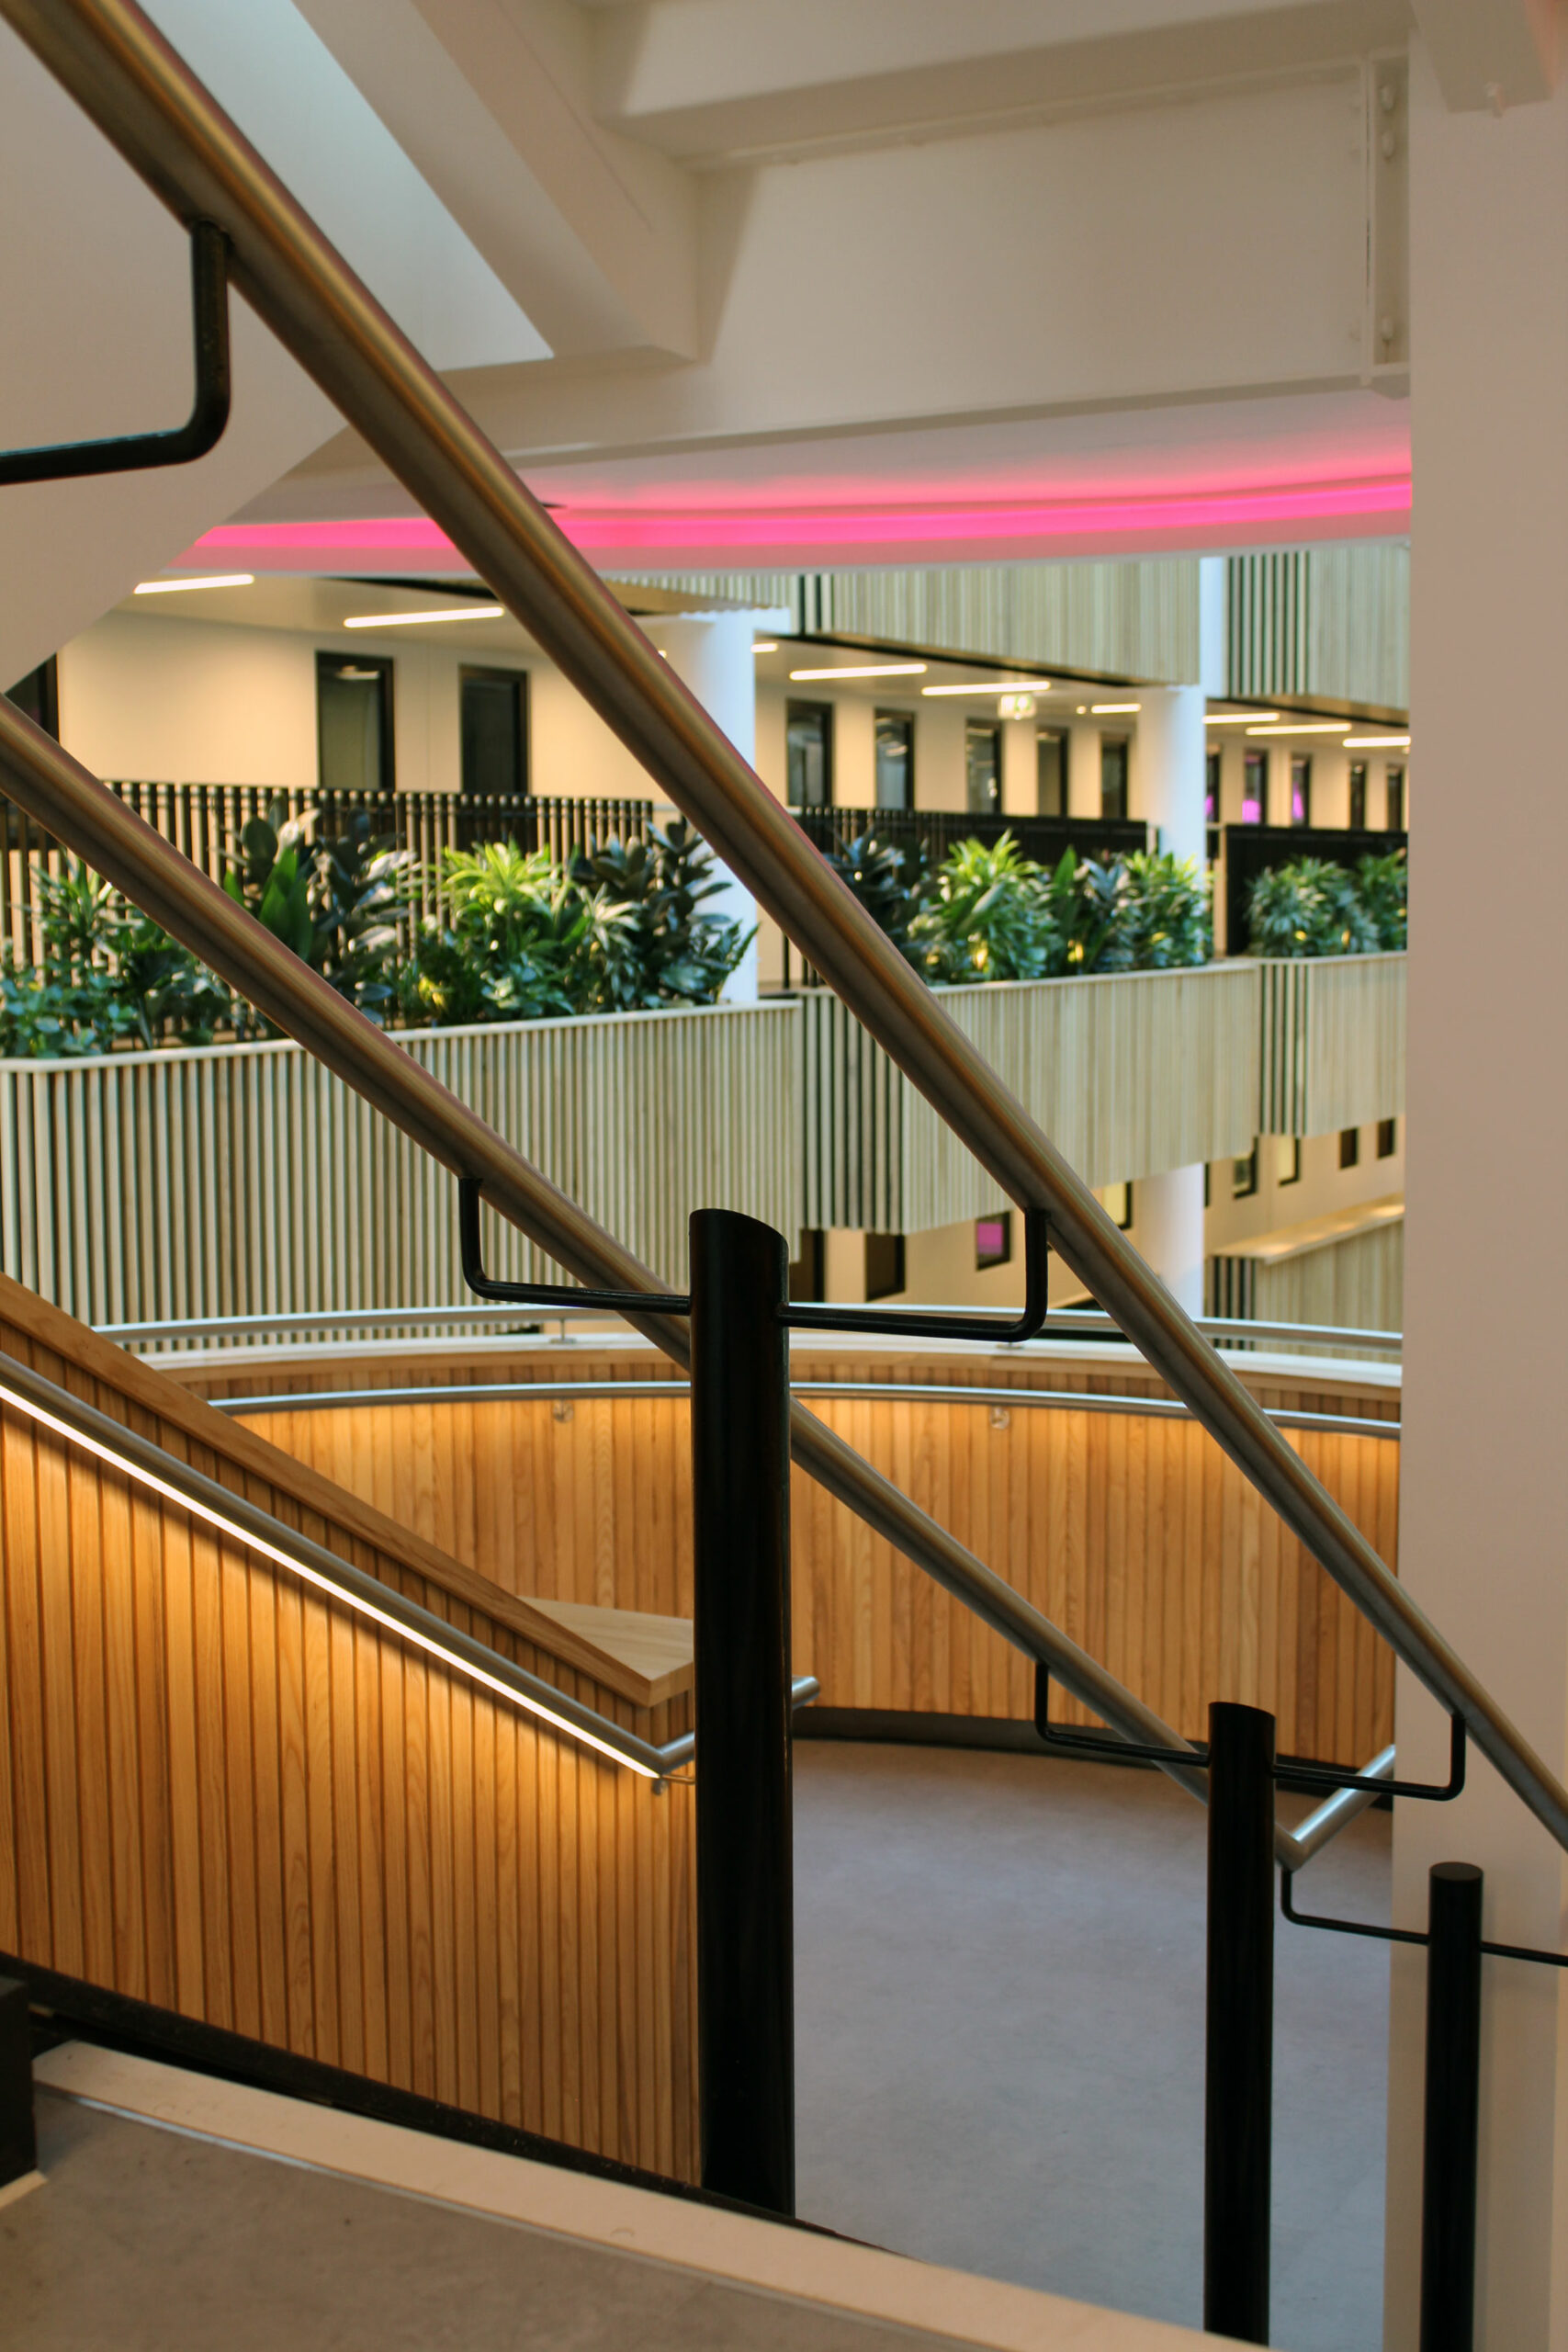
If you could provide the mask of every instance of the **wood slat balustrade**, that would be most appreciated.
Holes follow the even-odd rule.
[[[809,1401],[849,1442],[1188,1736],[1203,1736],[1210,1699],[1235,1698],[1276,1711],[1281,1751],[1356,1764],[1392,1736],[1393,1663],[1361,1619],[1196,1423],[1150,1416],[877,1397]],[[672,1396],[394,1403],[257,1415],[272,1441],[351,1487],[372,1459],[387,1464],[384,1507],[510,1591],[682,1615],[691,1611],[687,1407]],[[821,1678],[821,1705],[1021,1719],[1032,1713],[1032,1675],[1018,1654],[798,1474],[794,1488],[795,1666]],[[630,1341],[602,1349],[537,1343],[292,1354],[289,1387],[660,1377],[670,1370],[653,1351]],[[818,1346],[795,1351],[795,1375],[872,1382],[892,1379],[1157,1396],[1167,1394],[1153,1374],[1103,1351],[932,1353],[916,1358]],[[1396,1559],[1399,1446],[1395,1439],[1301,1430],[1290,1440],[1390,1565]],[[1393,1374],[1243,1357],[1241,1374],[1268,1407],[1391,1419],[1398,1413]],[[209,1361],[180,1376],[241,1395],[248,1379]],[[1059,1699],[1064,1722],[1087,1719]],[[373,1458],[370,1428],[388,1432]]]
[[[694,1985],[691,1789],[650,1783],[581,1748],[10,1410],[0,1414],[0,1949],[392,2084],[672,2174],[694,2171]],[[354,1435],[356,1498],[9,1282],[0,1282],[0,1347],[491,1646],[656,1741],[687,1726],[688,1697],[646,1710],[574,1663],[593,1653],[374,1508],[392,1483],[392,1419],[367,1418]],[[438,1450],[423,1458],[430,1480],[471,1474]]]

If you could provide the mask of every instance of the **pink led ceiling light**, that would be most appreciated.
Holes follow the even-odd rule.
[[[781,504],[560,504],[555,517],[572,542],[599,560],[760,563],[765,560],[807,565],[829,557],[844,561],[1018,560],[1021,556],[1143,552],[1282,543],[1321,537],[1386,536],[1408,527],[1412,488],[1407,473],[1350,480],[1234,486],[1067,499],[806,501]],[[242,558],[250,569],[288,571],[467,570],[450,540],[424,517],[389,517],[227,525],[208,532],[179,561],[197,570]]]

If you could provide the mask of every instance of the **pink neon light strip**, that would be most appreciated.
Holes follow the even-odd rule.
[[[783,545],[832,547],[962,541],[1144,536],[1154,541],[1173,533],[1255,529],[1261,525],[1309,524],[1409,514],[1412,491],[1408,476],[1371,480],[1048,503],[664,510],[640,507],[563,509],[556,516],[571,541],[585,549],[745,548]],[[201,561],[245,548],[257,555],[342,558],[348,552],[457,557],[451,542],[430,521],[418,516],[220,526],[205,534],[184,560]]]

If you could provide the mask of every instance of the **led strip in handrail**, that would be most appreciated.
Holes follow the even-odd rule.
[[[325,1593],[557,1731],[650,1781],[664,1780],[693,1758],[695,1736],[689,1732],[660,1747],[642,1740],[468,1635],[268,1514],[9,1355],[0,1354],[0,1402],[236,1542]],[[816,1678],[800,1677],[793,1684],[797,1705],[817,1695]]]

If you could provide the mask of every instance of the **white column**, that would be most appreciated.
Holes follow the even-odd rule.
[[[1097,726],[1074,722],[1069,727],[1067,740],[1067,812],[1070,816],[1099,818],[1101,812],[1101,761],[1100,738]]]
[[[1134,814],[1159,828],[1160,846],[1179,858],[1194,860],[1201,872],[1205,853],[1205,693],[1201,685],[1142,688],[1136,742],[1138,793]]]
[[[1143,688],[1137,729],[1134,815],[1158,828],[1159,847],[1203,871],[1205,856],[1205,692],[1201,685]],[[1203,1165],[1199,1162],[1140,1181],[1136,1188],[1136,1225],[1139,1250],[1180,1305],[1193,1316],[1203,1312]]]
[[[1409,1176],[1399,1569],[1402,1582],[1560,1777],[1568,1736],[1568,1588],[1562,1478],[1562,1372],[1568,1319],[1568,1222],[1562,1212],[1568,1126],[1568,1024],[1561,948],[1561,878],[1568,865],[1558,679],[1568,617],[1568,95],[1500,112],[1448,113],[1423,41],[1412,37],[1410,82],[1413,379],[1412,700],[1424,785],[1409,969]],[[1560,1972],[1489,1959],[1484,1962],[1477,2346],[1484,2352],[1543,2352],[1568,2340],[1568,1989]],[[1424,1928],[1428,1865],[1450,1858],[1483,1868],[1487,1937],[1564,1950],[1564,1856],[1479,1758],[1458,1804],[1395,1806],[1393,1919]],[[1417,1950],[1393,1948],[1386,2340],[1391,2352],[1414,2352],[1416,2330],[1425,1974]],[[1529,853],[1511,862],[1506,914],[1487,925],[1483,955],[1454,953],[1476,920],[1476,778],[1506,779],[1507,818]],[[1446,1770],[1447,1725],[1435,1705],[1402,1673],[1395,1707],[1400,1773],[1427,1779]]]
[[[755,659],[752,650],[757,616],[750,612],[727,612],[716,615],[660,620],[650,633],[677,673],[750,764],[755,760]],[[705,901],[708,910],[725,913],[750,929],[757,921],[756,901],[728,868],[717,868],[727,886],[725,895]],[[758,955],[756,940],[725,987],[724,1001],[755,1002],[758,993]]]
[[[1204,1168],[1201,1162],[1139,1180],[1134,1188],[1136,1239],[1141,1253],[1179,1305],[1192,1317],[1203,1313],[1204,1243]]]

